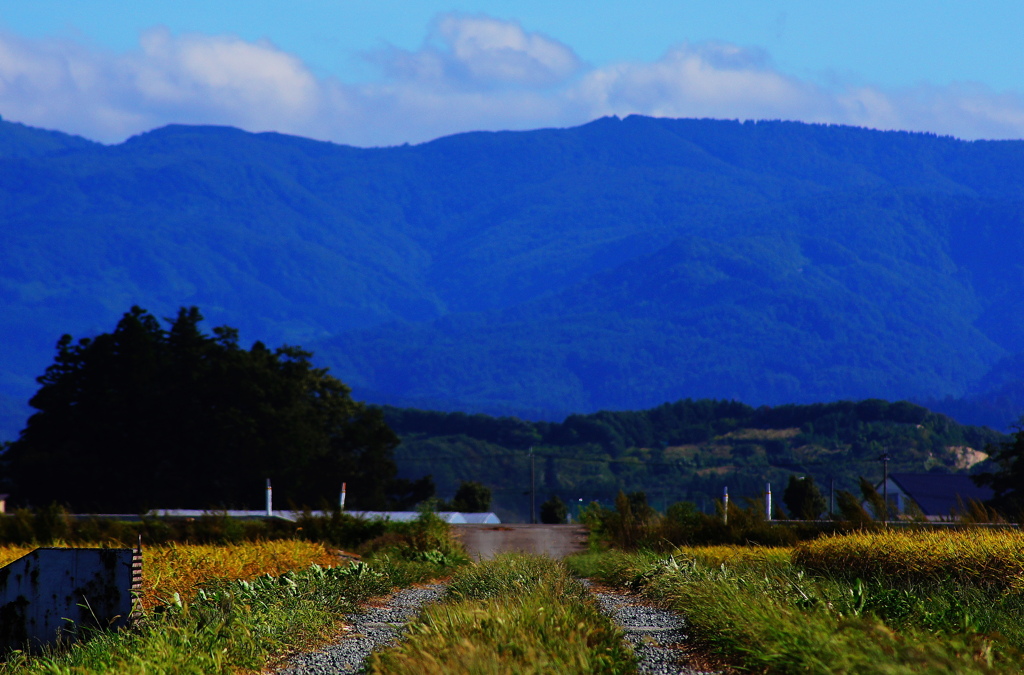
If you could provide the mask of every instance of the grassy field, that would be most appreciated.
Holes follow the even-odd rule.
[[[1024,533],[1015,529],[986,530],[977,529],[961,531],[924,531],[909,533],[890,530],[824,538],[800,544],[794,549],[793,561],[807,570],[849,578],[886,578],[911,582],[925,582],[947,580],[961,584],[1002,588],[1008,590],[1024,591]]]
[[[314,565],[328,567],[347,563],[334,552],[322,544],[298,540],[272,541],[222,545],[194,545],[172,544],[147,547],[144,552],[143,590],[141,597],[144,608],[152,608],[178,594],[179,598],[189,599],[204,583],[219,580],[251,579],[267,574],[275,576]],[[0,567],[33,551],[35,547],[21,546],[2,546],[0,550]]]
[[[392,534],[383,548],[367,562],[349,563],[324,546],[304,541],[280,541],[218,546],[171,545],[149,547],[144,550],[144,619],[134,630],[98,631],[78,643],[50,648],[40,654],[13,653],[0,666],[0,674],[80,675],[95,673],[193,673],[199,674],[259,672],[286,653],[314,647],[337,634],[344,614],[354,611],[360,603],[398,587],[447,575],[464,561],[447,534],[447,526],[437,519],[425,519],[424,523],[407,525]],[[0,562],[13,560],[32,549],[0,547]]]
[[[632,673],[637,669],[630,648],[624,644],[622,632],[599,611],[591,595],[559,562],[541,557],[510,554],[463,569],[452,579],[443,603],[428,607],[409,628],[405,640],[392,649],[371,656],[369,672],[381,675],[420,675],[424,673],[473,674]]]
[[[318,543],[292,540],[248,543],[218,546],[210,545],[169,545],[150,547],[145,550],[142,599],[144,607],[149,608],[178,594],[182,598],[189,599],[203,584],[216,580],[247,580],[266,575],[276,576],[315,565],[330,567],[348,564],[336,552]]]
[[[688,616],[696,647],[748,671],[770,673],[987,674],[1024,672],[1024,537],[1014,531],[881,532],[825,537],[790,548],[718,546],[682,548],[666,553],[609,551],[576,555],[563,564],[544,558],[510,554],[486,563],[468,566],[440,523],[432,522],[380,538],[369,564],[327,566],[340,560],[329,548],[307,542],[270,542],[225,546],[167,546],[147,548],[144,568],[146,619],[137,630],[98,634],[78,644],[37,655],[15,654],[0,666],[0,674],[165,673],[259,672],[288,651],[309,648],[337,633],[340,616],[370,597],[411,583],[454,573],[443,603],[426,608],[398,646],[373,656],[367,668],[374,673],[634,673],[636,664],[620,630],[601,614],[575,574],[629,589]],[[0,562],[18,557],[29,549],[2,548]]]
[[[771,673],[1024,673],[1024,628],[1018,618],[1024,614],[1024,597],[1006,570],[1015,570],[1023,549],[1020,535],[974,531],[927,534],[904,532],[832,537],[800,545],[797,549],[681,548],[670,556],[641,553],[586,554],[568,561],[574,571],[637,591],[686,614],[702,647],[726,657],[744,668]],[[972,561],[968,574],[962,561]]]

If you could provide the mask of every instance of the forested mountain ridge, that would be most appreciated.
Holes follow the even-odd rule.
[[[0,121],[0,296],[3,300],[0,376],[10,435],[23,423],[22,409],[62,332],[82,337],[101,330],[134,303],[167,315],[181,305],[199,305],[212,323],[238,326],[244,339],[302,344],[365,401],[549,417],[601,409],[642,408],[686,397],[734,398],[755,404],[876,397],[938,400],[982,393],[988,382],[1005,394],[1024,374],[1004,373],[1024,350],[1024,142],[967,142],[927,135],[794,123],[634,118],[604,118],[574,129],[462,134],[415,146],[360,149],[269,133],[252,134],[229,128],[169,126],[112,147]],[[1004,426],[1017,400],[1009,394],[993,421]]]
[[[430,471],[440,496],[449,497],[468,476],[487,485],[493,494],[495,508],[504,520],[529,520],[531,473],[539,500],[555,495],[575,508],[596,499],[610,505],[618,491],[645,491],[653,504],[662,510],[675,501],[690,501],[711,511],[725,486],[741,506],[747,498],[758,502],[767,481],[779,492],[792,475],[812,476],[820,485],[859,494],[860,476],[876,483],[883,479],[882,454],[890,456],[889,471],[944,473],[992,468],[984,452],[1008,438],[985,427],[963,426],[945,416],[907,402],[889,402],[873,399],[820,404],[754,408],[736,401],[680,400],[645,410],[611,411],[569,416],[563,422],[529,422],[518,419],[384,407],[385,421],[402,439],[395,456],[406,478]]]

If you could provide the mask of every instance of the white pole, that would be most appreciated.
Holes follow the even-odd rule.
[[[723,523],[726,524],[728,523],[728,512],[729,502],[728,487],[725,485],[723,493]]]
[[[765,513],[767,522],[772,520],[772,495],[771,491],[770,482],[766,483],[765,506]]]
[[[343,482],[341,488],[340,498],[339,505],[341,511],[344,511],[346,498],[346,484],[347,483]]]
[[[273,515],[272,498],[272,492],[271,481],[268,477],[266,480],[266,516],[270,517]]]
[[[536,509],[536,500],[535,477],[535,457],[532,445],[530,448],[531,476],[531,524],[537,524]]]

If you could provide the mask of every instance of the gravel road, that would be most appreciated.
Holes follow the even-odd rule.
[[[423,605],[438,600],[443,593],[444,585],[434,584],[403,589],[379,605],[371,605],[365,612],[346,616],[344,621],[352,627],[344,636],[334,643],[314,652],[299,654],[291,658],[282,669],[275,671],[277,675],[345,675],[359,673],[365,660],[372,651],[394,642],[401,632],[403,625],[416,616]]]
[[[685,665],[686,653],[681,649],[687,637],[685,619],[678,614],[639,602],[627,595],[600,591],[591,587],[602,611],[626,631],[626,638],[631,644],[638,659],[638,671],[645,675],[710,675],[719,671],[698,670]]]
[[[335,675],[359,673],[370,653],[395,641],[406,623],[415,617],[425,604],[439,600],[446,588],[441,583],[403,589],[381,603],[373,603],[362,612],[345,616],[345,623],[352,627],[339,640],[316,651],[293,656],[275,675]],[[639,662],[639,673],[646,675],[712,675],[721,671],[695,669],[686,665],[687,655],[682,648],[687,636],[685,619],[678,614],[645,604],[628,595],[595,588],[589,581],[583,580],[594,594],[602,611],[625,630],[626,638],[631,644]]]

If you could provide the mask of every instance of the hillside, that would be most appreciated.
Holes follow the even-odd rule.
[[[134,303],[166,317],[183,305],[199,305],[211,323],[239,327],[243,340],[302,344],[368,402],[548,418],[601,409],[637,409],[687,397],[733,398],[757,405],[867,398],[912,399],[1003,427],[1024,408],[1018,355],[1023,354],[1024,142],[966,142],[926,135],[782,122],[749,123],[631,117],[602,119],[573,129],[462,134],[415,146],[361,149],[270,133],[252,134],[229,128],[169,126],[109,147],[0,120],[1,297],[0,438],[13,436],[24,421],[25,405],[62,332],[81,337],[102,331]]]
[[[385,407],[386,422],[403,438],[395,457],[407,479],[431,473],[439,495],[449,500],[463,480],[477,480],[492,489],[494,509],[506,520],[529,521],[532,451],[538,504],[554,494],[573,507],[595,500],[610,504],[619,490],[646,492],[651,504],[662,510],[675,501],[689,501],[711,513],[725,486],[737,503],[759,498],[767,481],[780,496],[791,475],[812,476],[828,495],[831,487],[859,494],[858,481],[861,476],[880,483],[883,470],[879,457],[888,452],[890,472],[972,472],[984,468],[985,449],[1007,438],[986,428],[964,426],[915,404],[872,399],[821,404],[754,408],[736,401],[681,400],[645,410],[572,415],[561,422],[527,422],[517,419]]]

